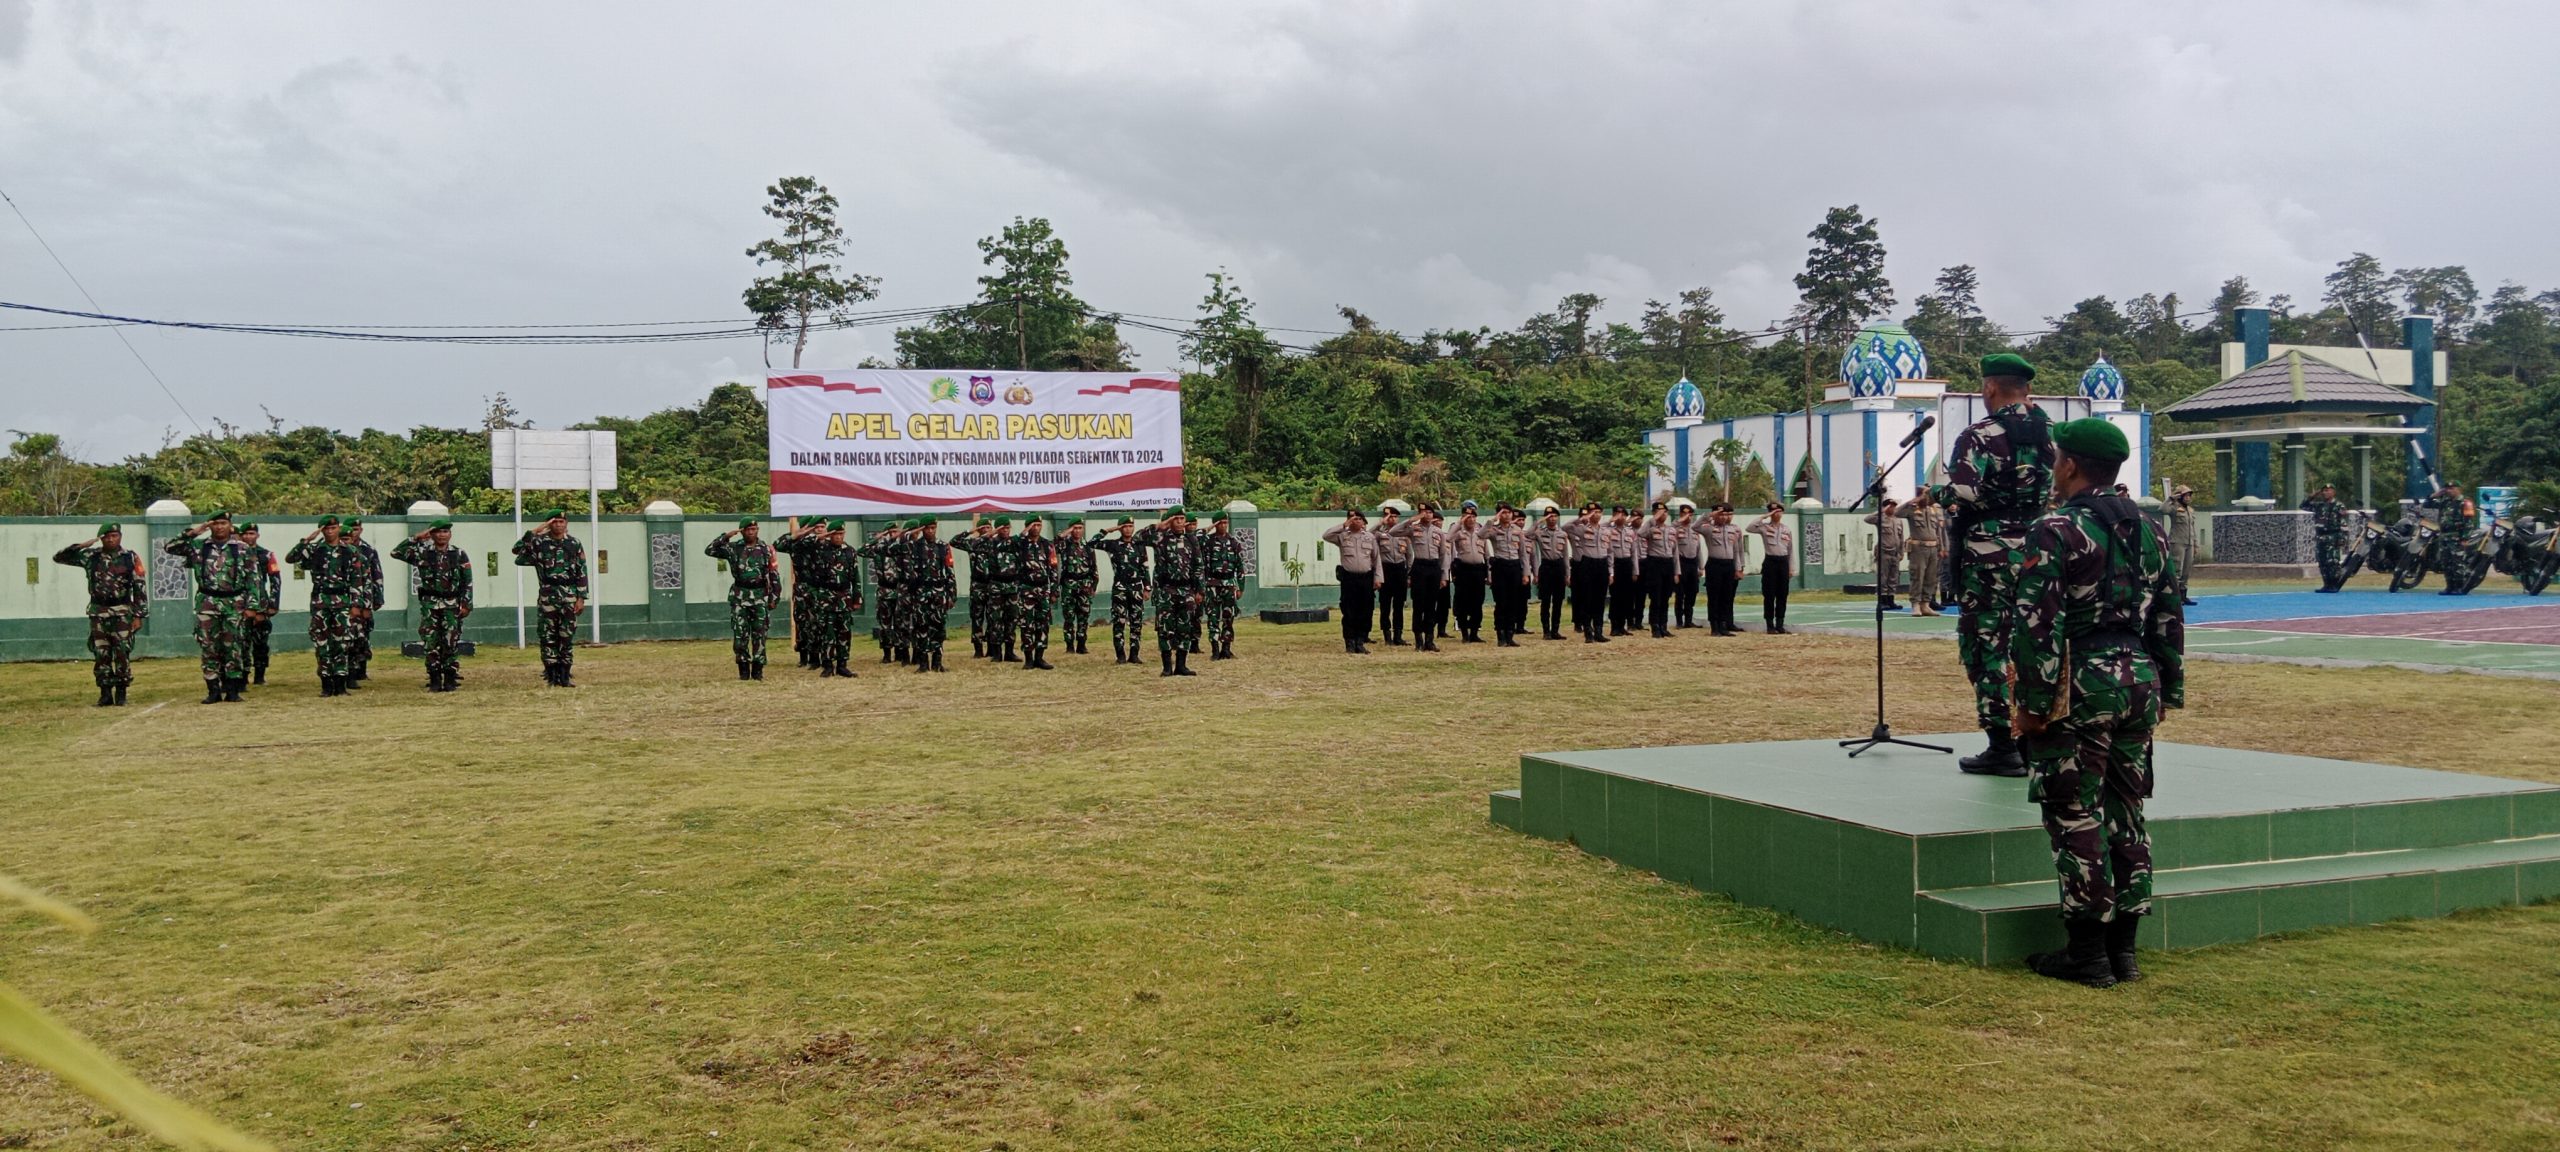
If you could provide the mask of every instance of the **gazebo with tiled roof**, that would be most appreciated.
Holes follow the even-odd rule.
[[[2307,499],[2304,457],[2311,438],[2351,438],[2355,449],[2359,508],[2372,509],[2371,452],[2373,437],[2416,437],[2427,431],[2422,423],[2409,419],[2431,409],[2433,401],[2296,349],[2289,349],[2161,410],[2160,415],[2180,423],[2213,425],[2212,431],[2165,436],[2164,441],[2262,442],[2282,445],[2288,508]],[[2218,498],[2233,490],[2227,463],[2217,470]]]

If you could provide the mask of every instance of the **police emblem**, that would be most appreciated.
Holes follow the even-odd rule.
[[[996,398],[996,390],[992,376],[978,376],[974,375],[969,377],[968,398],[975,404],[983,406],[993,404]]]
[[[1030,405],[1033,401],[1033,394],[1027,385],[1016,383],[1008,388],[1004,394],[1005,402],[1012,405]]]

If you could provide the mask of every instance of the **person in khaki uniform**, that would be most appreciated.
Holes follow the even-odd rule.
[[[1876,527],[1877,535],[1872,554],[1873,564],[1877,580],[1877,593],[1883,600],[1885,610],[1898,610],[1895,593],[1899,580],[1901,562],[1906,548],[1907,526],[1898,513],[1899,502],[1886,497],[1877,511],[1865,517],[1865,522]]]
[[[1898,509],[1897,515],[1907,523],[1907,537],[1904,546],[1910,566],[1910,584],[1914,616],[1941,616],[1937,606],[1941,596],[1941,567],[1946,531],[1945,513],[1925,488]]]

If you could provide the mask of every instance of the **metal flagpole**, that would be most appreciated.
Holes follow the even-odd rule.
[[[515,430],[509,430],[510,446],[511,480],[514,496],[514,525],[519,541],[523,538],[522,517],[521,434]],[[521,651],[526,645],[526,634],[524,604],[524,568],[519,566],[514,568],[515,584],[516,646]]]
[[[590,492],[590,543],[601,547],[600,522],[596,481],[596,461],[597,433],[592,431],[588,433],[587,454],[587,469]],[[602,644],[601,625],[602,589],[597,581],[591,578],[590,603],[593,642]],[[603,574],[599,571],[593,575],[598,578]]]

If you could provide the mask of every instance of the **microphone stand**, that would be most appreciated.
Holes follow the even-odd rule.
[[[1883,573],[1879,570],[1875,598],[1874,623],[1876,683],[1876,721],[1870,736],[1863,738],[1838,741],[1839,746],[1853,749],[1846,754],[1852,759],[1878,745],[1895,745],[1951,754],[1950,748],[1895,737],[1886,718],[1884,655],[1884,606],[1891,592],[1881,578]],[[1879,470],[1867,490],[1867,499],[1880,501],[1886,489],[1886,481],[1917,448],[1921,434],[1928,427],[1926,423],[1915,430],[1891,465]]]

